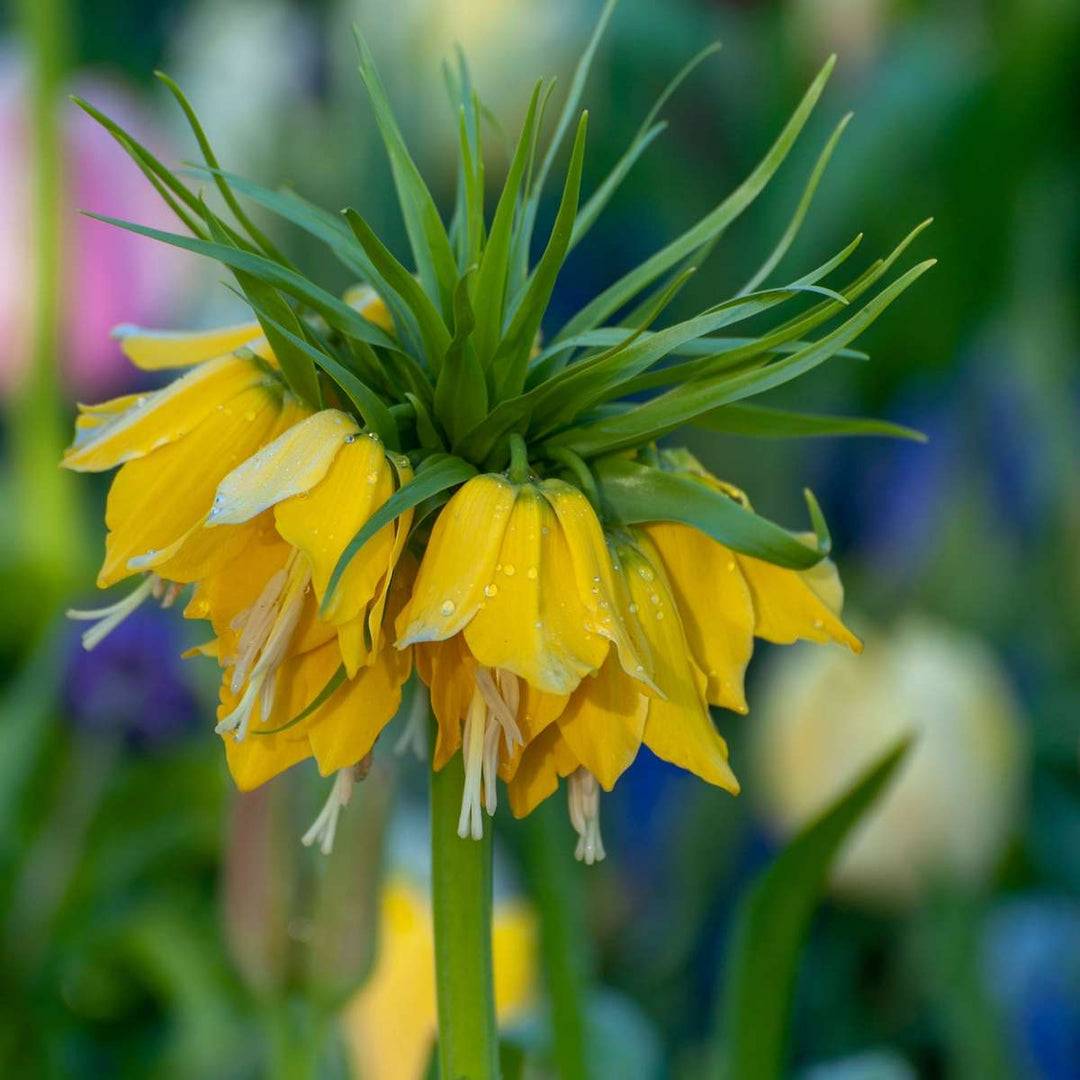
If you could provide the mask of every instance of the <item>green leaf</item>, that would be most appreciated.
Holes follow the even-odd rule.
[[[667,128],[666,122],[653,123],[660,111],[681,84],[702,62],[721,48],[720,42],[714,42],[706,46],[687,62],[661,92],[627,149],[605,179],[581,209],[576,220],[570,244],[571,251],[588,231],[605,208],[632,167],[656,137]]]
[[[388,407],[377,394],[329,353],[315,347],[283,326],[264,312],[259,319],[281,334],[294,346],[303,352],[338,384],[354,405],[364,422],[371,431],[378,435],[385,445],[394,450],[399,449],[397,426]]]
[[[406,397],[409,403],[413,406],[416,431],[417,437],[422,448],[441,452],[445,452],[446,448],[442,437],[425,405],[421,399],[412,393],[406,392]]]
[[[726,989],[720,1027],[718,1066],[713,1074],[722,1080],[778,1080],[785,1072],[788,1019],[797,969],[799,952],[826,883],[828,872],[843,844],[876,801],[897,770],[909,748],[911,740],[905,739],[872,766],[847,793],[793,839],[743,899],[737,914],[732,948],[727,959]]]
[[[625,525],[657,521],[673,521],[693,526],[724,545],[742,553],[785,567],[803,569],[817,564],[825,553],[777,525],[755,514],[727,496],[688,476],[667,472],[621,458],[610,458],[597,463],[594,470],[604,502]]]
[[[395,119],[369,48],[359,30],[353,27],[360,56],[360,73],[371,99],[379,129],[389,157],[399,201],[420,279],[428,296],[437,301],[442,312],[449,314],[457,272],[456,262],[444,225],[430,193],[408,151]]]
[[[578,206],[588,115],[585,111],[579,123],[560,204],[547,246],[530,279],[520,303],[513,315],[509,329],[497,348],[493,364],[498,399],[504,399],[521,393],[530,354],[557,277],[567,253]]]
[[[527,274],[527,265],[535,221],[546,180],[571,124],[578,111],[591,65],[600,41],[618,0],[606,0],[589,41],[577,64],[565,102],[541,165],[534,180],[531,175],[526,190],[520,225],[515,241],[515,261],[517,265],[518,281],[524,280]]]
[[[808,211],[818,186],[837,143],[854,115],[848,112],[841,120],[833,132],[819,156],[811,173],[792,218],[776,246],[758,270],[740,291],[747,293],[757,289],[784,257],[797,235]]]
[[[205,176],[222,175],[234,190],[295,225],[326,245],[346,269],[363,281],[371,284],[387,305],[394,320],[398,335],[407,347],[412,347],[417,331],[407,307],[377,271],[343,218],[308,201],[294,192],[273,190],[233,173],[196,166],[185,171],[196,175]],[[418,340],[414,351],[418,356],[420,351]]]
[[[401,352],[400,344],[346,303],[299,274],[261,255],[222,244],[176,234],[94,213],[86,213],[89,217],[220,262],[232,269],[244,271],[279,289],[312,308],[342,333],[372,345]]]
[[[926,442],[926,436],[919,431],[900,425],[879,419],[808,414],[754,405],[727,405],[698,416],[693,422],[694,426],[720,433],[757,437],[858,436],[888,436]]]
[[[320,407],[322,403],[315,366],[308,355],[293,344],[291,338],[302,333],[300,322],[293,310],[275,289],[252,275],[239,270],[233,270],[234,275],[240,288],[253,307],[290,389],[302,400],[315,407]],[[227,238],[218,221],[204,206],[204,216],[211,234],[218,243],[227,244]],[[294,334],[284,335],[278,327],[290,327]]]
[[[429,368],[436,374],[449,344],[450,336],[440,314],[416,279],[409,273],[385,246],[358,212],[348,207],[344,212],[344,216],[369,259],[387,285],[401,298],[410,310],[419,328]]]
[[[551,440],[554,444],[565,445],[584,457],[610,453],[651,441],[707,412],[776,387],[808,372],[848,345],[880,315],[895,299],[937,261],[929,260],[910,269],[835,330],[819,341],[783,359],[751,371],[726,373],[685,384],[645,403],[631,413],[570,429],[560,433]]]
[[[274,735],[289,729],[306,719],[327,703],[346,680],[347,674],[345,665],[341,664],[330,678],[323,688],[307,707],[294,717],[285,723],[273,729],[265,729],[253,726],[249,730],[249,734],[259,736]]]
[[[195,111],[176,82],[164,72],[155,71],[155,77],[166,86],[180,106],[197,141],[207,166],[212,172],[216,185],[227,205],[253,242],[271,258],[287,266],[293,267],[291,263],[251,220],[239,204],[222,174],[214,152]]]
[[[490,233],[483,254],[476,280],[474,309],[477,314],[473,338],[478,361],[487,369],[498,345],[502,330],[513,221],[523,173],[532,139],[541,84],[537,83],[530,102],[520,137],[498,202]]]
[[[567,323],[555,338],[562,339],[597,326],[635,297],[650,284],[696,250],[713,241],[750,205],[771,179],[784,160],[809,117],[825,85],[835,62],[835,57],[831,57],[813,82],[789,121],[767,154],[742,184],[712,211],[679,237],[624,276],[593,300]]]
[[[462,437],[480,423],[487,414],[487,385],[483,370],[471,345],[471,336],[475,323],[473,308],[469,298],[469,285],[474,269],[470,269],[457,285],[454,298],[455,327],[453,339],[449,347],[436,385],[434,402],[436,416],[449,437],[454,451]]]
[[[388,523],[432,496],[463,483],[476,475],[476,468],[461,458],[445,455],[432,455],[417,474],[390,497],[365,524],[345,548],[331,575],[322,604],[323,611],[348,565],[365,544]]]

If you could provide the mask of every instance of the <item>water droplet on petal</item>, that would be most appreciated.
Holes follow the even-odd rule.
[[[512,577],[516,574],[516,569],[513,564],[505,564],[503,568],[503,572],[507,577]]]
[[[815,629],[820,629],[823,627],[823,623],[821,619],[815,618],[813,621],[813,625]]]
[[[452,600],[448,599],[441,604],[440,611],[443,616],[450,616],[454,613],[456,606]]]
[[[531,580],[536,580],[538,576],[538,571],[536,567],[530,567],[527,572],[527,577]]]
[[[490,583],[485,586],[483,591],[485,596],[491,598],[496,596],[498,592],[498,586],[494,583]]]

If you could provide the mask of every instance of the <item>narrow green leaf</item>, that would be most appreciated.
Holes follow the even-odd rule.
[[[330,577],[322,605],[324,610],[346,568],[362,547],[388,523],[432,496],[463,483],[477,474],[477,470],[469,463],[457,457],[441,455],[429,466],[424,468],[389,498],[365,524],[343,551]]]
[[[406,398],[413,407],[417,437],[422,448],[445,453],[446,448],[443,438],[436,426],[424,402],[416,395],[406,392]]]
[[[887,436],[925,442],[927,437],[919,431],[887,421],[869,418],[817,415],[751,405],[726,405],[696,417],[692,425],[711,431],[742,436],[777,438],[819,436]]]
[[[364,383],[335,358],[296,335],[263,312],[259,318],[286,338],[293,346],[302,351],[337,383],[353,403],[365,424],[392,450],[399,449],[397,427],[388,406]]]
[[[551,440],[554,444],[566,445],[584,457],[610,453],[651,441],[709,411],[776,387],[802,375],[825,361],[856,338],[907,288],[934,264],[936,260],[929,260],[912,268],[891,284],[836,330],[807,348],[766,366],[752,370],[719,375],[680,386],[644,404],[632,413],[561,432]]]
[[[233,272],[240,288],[252,306],[267,338],[289,387],[300,399],[315,407],[321,406],[321,397],[315,367],[310,357],[294,345],[290,339],[279,331],[279,327],[290,327],[295,334],[302,333],[298,318],[290,306],[274,288],[248,273],[234,268]],[[227,245],[227,237],[217,220],[204,205],[203,212],[211,236],[220,244]]]
[[[372,102],[378,126],[388,154],[403,216],[421,282],[429,297],[438,301],[441,312],[448,315],[451,309],[452,293],[457,277],[456,262],[444,225],[430,193],[408,151],[397,124],[369,48],[359,30],[353,27],[360,56],[359,70]]]
[[[455,322],[454,337],[448,349],[435,390],[435,414],[450,439],[452,447],[456,451],[458,442],[484,419],[487,413],[487,385],[483,370],[471,345],[471,336],[475,323],[473,308],[469,298],[470,271],[460,281],[455,291],[454,304]]]
[[[785,567],[805,569],[818,563],[825,554],[798,537],[693,478],[663,471],[619,457],[598,461],[594,470],[604,502],[625,525],[657,521],[674,521],[693,526],[724,545],[742,553]]]
[[[597,326],[635,297],[650,284],[696,250],[714,241],[758,196],[783,162],[806,122],[824,88],[835,62],[835,57],[830,57],[809,88],[787,124],[764,158],[739,187],[695,225],[620,279],[592,301],[568,322],[558,334],[557,339],[568,337]]]
[[[486,371],[501,337],[513,220],[523,173],[534,130],[541,83],[536,84],[519,139],[496,210],[475,283],[475,300],[473,308],[477,315],[473,338],[478,360]]]
[[[409,273],[385,246],[358,212],[349,208],[344,211],[344,215],[359,242],[373,265],[386,283],[408,306],[419,328],[428,366],[436,374],[451,339],[440,314],[416,279]]]
[[[235,270],[242,270],[281,290],[315,310],[342,333],[374,345],[397,351],[401,349],[399,343],[344,302],[299,274],[259,254],[208,241],[172,233],[94,213],[86,213],[89,217],[220,262]]]
[[[285,723],[273,729],[266,729],[253,726],[249,730],[249,734],[259,736],[278,734],[293,727],[309,717],[329,701],[346,680],[347,676],[345,665],[341,664],[330,678],[323,688],[307,707],[294,717]]]
[[[194,109],[176,82],[162,71],[155,71],[155,77],[166,86],[180,106],[197,141],[206,164],[212,172],[216,185],[227,205],[253,242],[269,257],[291,268],[295,268],[273,243],[251,220],[239,204],[221,173],[219,165],[210,143]]]
[[[575,69],[565,102],[541,165],[535,176],[535,181],[530,175],[530,182],[526,190],[521,222],[516,241],[516,254],[520,276],[519,280],[524,280],[527,270],[527,263],[536,216],[546,180],[574,118],[578,112],[585,85],[597,48],[618,0],[606,0],[589,41]]]
[[[666,122],[653,123],[660,111],[685,79],[706,59],[720,50],[721,42],[713,42],[702,49],[683,66],[662,91],[626,150],[601,184],[581,209],[576,220],[570,244],[571,251],[588,231],[605,208],[635,163],[653,141],[667,126]]]
[[[557,277],[567,253],[579,199],[588,116],[585,111],[579,123],[560,204],[547,246],[531,277],[519,306],[513,314],[510,326],[497,349],[493,363],[498,399],[504,399],[521,393],[530,354]]]
[[[832,154],[853,115],[849,112],[839,122],[816,161],[792,218],[776,246],[760,267],[740,291],[746,293],[751,292],[758,288],[781,261],[798,234]]]
[[[889,751],[846,793],[790,842],[742,901],[737,913],[732,947],[726,962],[726,986],[718,1047],[718,1066],[713,1074],[721,1080],[778,1080],[785,1072],[788,1021],[800,950],[814,911],[825,888],[828,873],[840,849],[891,781],[911,745],[908,738]]]

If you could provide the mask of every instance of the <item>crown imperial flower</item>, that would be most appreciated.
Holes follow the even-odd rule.
[[[859,643],[841,621],[842,594],[823,517],[808,493],[812,532],[791,532],[757,515],[742,491],[712,476],[686,452],[657,449],[657,440],[684,426],[743,434],[915,434],[877,421],[801,415],[747,402],[841,355],[860,355],[851,344],[931,264],[919,263],[863,299],[890,271],[922,226],[888,255],[846,281],[834,281],[861,238],[798,277],[776,275],[848,118],[841,121],[821,152],[790,225],[740,292],[678,320],[668,310],[688,278],[779,169],[821,95],[833,64],[827,62],[760,163],[731,195],[639,266],[616,280],[559,328],[546,315],[562,267],[660,129],[654,109],[608,178],[583,201],[581,189],[587,115],[578,111],[591,45],[546,148],[540,137],[544,84],[537,84],[493,210],[485,205],[484,110],[462,61],[448,81],[460,136],[457,204],[447,226],[406,148],[369,52],[360,39],[360,69],[387,149],[411,250],[411,266],[398,260],[355,209],[338,216],[221,170],[183,93],[167,78],[205,153],[203,177],[217,187],[229,212],[220,214],[110,119],[80,102],[119,140],[176,211],[188,235],[116,221],[119,226],[227,265],[256,321],[195,334],[121,328],[117,333],[134,365],[179,376],[160,390],[83,408],[64,465],[83,472],[119,468],[108,498],[102,588],[143,574],[130,597],[86,617],[88,647],[148,598],[169,602],[191,585],[185,616],[209,620],[214,638],[197,650],[223,668],[217,729],[239,787],[253,787],[310,755],[333,781],[330,801],[307,839],[330,847],[335,823],[413,671],[428,688],[436,725],[433,770],[463,758],[459,834],[479,838],[505,784],[513,813],[525,815],[565,781],[580,860],[603,859],[599,803],[643,747],[733,794],[739,787],[710,707],[747,712],[743,676],[756,640]],[[339,298],[300,272],[248,216],[241,198],[272,211],[319,239],[362,282]],[[573,131],[558,210],[538,260],[530,261],[541,193]],[[731,327],[775,310],[782,318],[757,336],[727,336]]]

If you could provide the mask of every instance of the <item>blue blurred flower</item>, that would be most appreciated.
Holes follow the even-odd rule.
[[[192,727],[198,711],[198,701],[180,655],[183,645],[179,630],[169,613],[146,608],[136,611],[103,640],[91,653],[84,650],[76,632],[72,631],[64,673],[62,699],[68,717],[75,726],[87,732],[120,737],[136,748],[149,750],[176,739]]]
[[[997,910],[988,921],[984,946],[984,962],[987,987],[1004,1016],[1006,1032],[1026,1076],[1047,1080],[1076,1080],[1080,1075],[1080,904],[1063,898],[1033,897],[1012,902]]]

